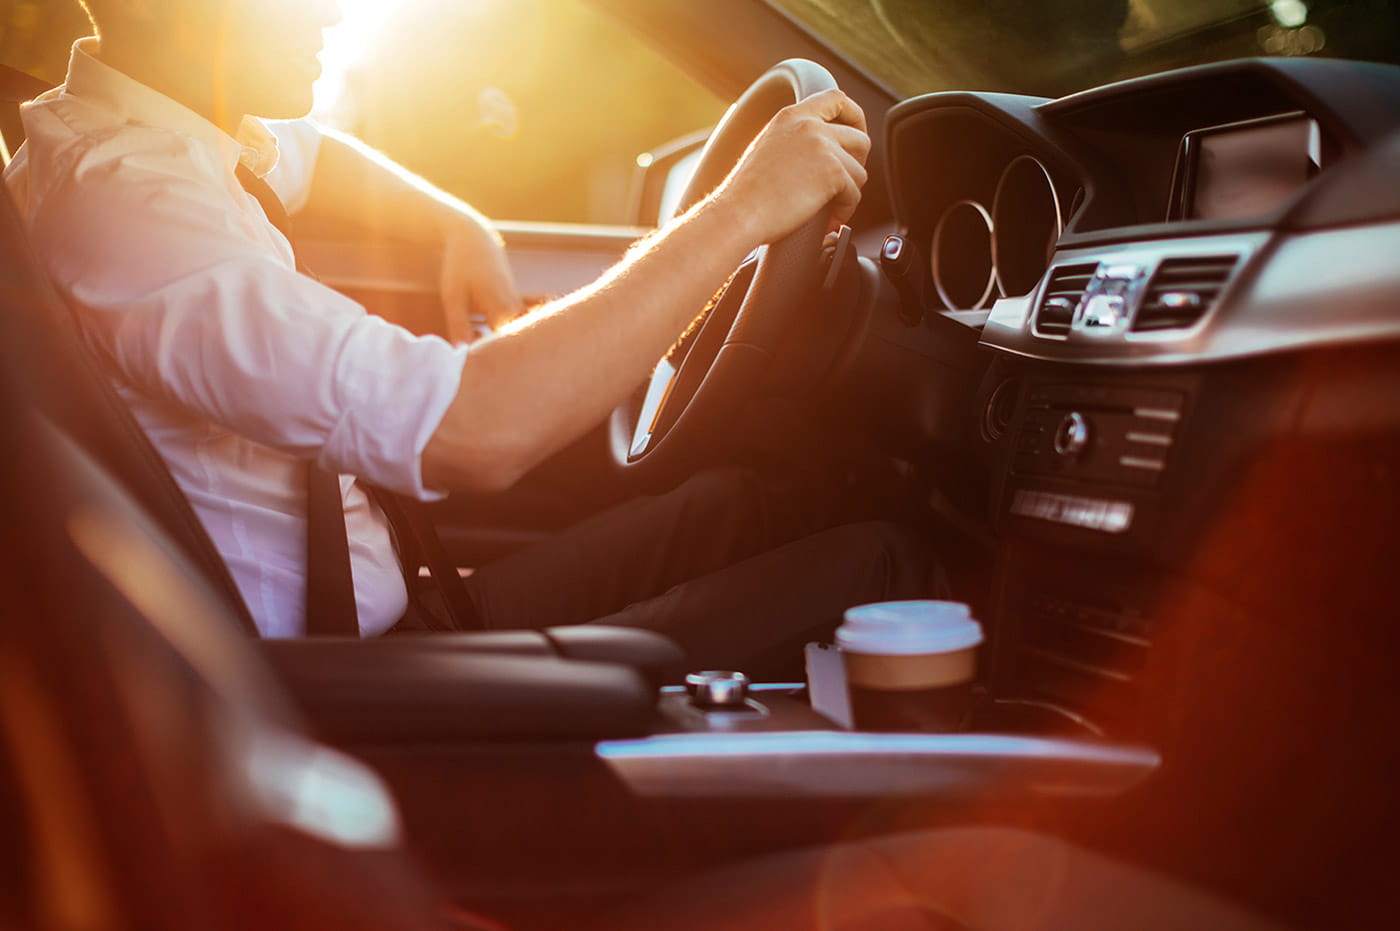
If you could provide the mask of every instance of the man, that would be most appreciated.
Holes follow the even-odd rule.
[[[755,246],[779,238],[825,208],[844,221],[858,203],[869,145],[860,108],[837,91],[783,110],[718,190],[647,241],[591,287],[538,310],[471,347],[409,334],[299,272],[289,242],[272,224],[280,208],[259,187],[265,178],[293,213],[374,222],[384,233],[441,248],[449,331],[463,334],[469,308],[499,323],[518,313],[519,303],[499,239],[474,211],[348,139],[315,136],[305,123],[271,126],[251,117],[291,120],[309,111],[322,30],[337,17],[333,0],[86,0],[98,36],[75,44],[66,85],[25,107],[28,141],[5,176],[50,275],[77,311],[85,337],[191,500],[266,637],[305,633],[307,503],[302,460],[339,474],[359,631],[383,634],[405,615],[406,589],[386,519],[354,479],[425,499],[456,489],[501,489],[598,422],[637,385],[715,290]],[[757,519],[764,498],[739,479],[707,478],[667,498],[645,500],[478,572],[468,585],[477,611],[488,627],[541,626],[598,619],[671,632],[700,664],[738,664],[789,647],[857,601],[921,592],[923,571],[897,534],[880,527],[849,527],[761,553],[790,535]]]

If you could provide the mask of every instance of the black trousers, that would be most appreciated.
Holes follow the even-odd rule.
[[[892,523],[869,522],[830,527],[840,509],[781,495],[751,472],[733,469],[701,473],[667,494],[638,498],[584,521],[544,541],[477,568],[465,585],[483,623],[488,629],[539,628],[587,622],[655,630],[671,637],[686,651],[692,668],[735,668],[766,679],[801,676],[801,644],[831,634],[847,607],[865,602],[930,596],[931,563],[912,533]]]

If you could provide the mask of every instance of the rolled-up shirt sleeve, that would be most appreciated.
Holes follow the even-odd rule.
[[[127,138],[119,159],[88,152],[91,173],[78,164],[46,196],[47,206],[33,231],[38,253],[74,304],[87,340],[119,377],[140,393],[179,404],[247,438],[418,498],[437,496],[423,485],[420,455],[457,393],[467,349],[434,337],[420,337],[368,313],[355,302],[295,270],[289,247],[268,249],[267,236],[277,236],[248,205],[211,204],[211,196],[245,197],[240,189],[223,191],[173,168],[201,156],[189,141],[168,133],[152,133],[149,145],[134,149]],[[108,182],[102,177],[120,163],[120,181]]]

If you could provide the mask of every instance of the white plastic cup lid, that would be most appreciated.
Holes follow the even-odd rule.
[[[848,652],[878,655],[910,655],[952,652],[978,646],[984,641],[981,625],[971,617],[969,606],[958,602],[924,600],[920,601],[885,602],[854,606],[844,613],[844,624],[835,632],[838,648]]]

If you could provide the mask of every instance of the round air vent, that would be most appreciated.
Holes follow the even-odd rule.
[[[1017,395],[1017,380],[1013,378],[1004,380],[998,384],[988,399],[984,408],[981,427],[984,440],[991,442],[996,442],[1006,435],[1013,424]]]

